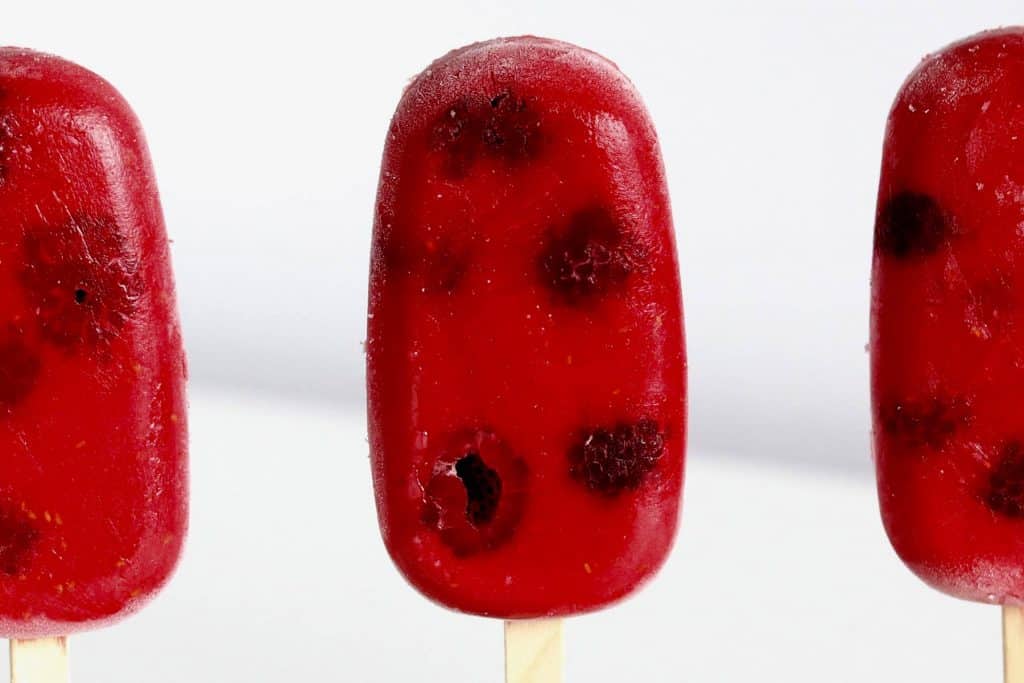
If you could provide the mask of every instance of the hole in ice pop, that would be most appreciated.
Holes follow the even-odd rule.
[[[501,480],[496,471],[486,465],[480,456],[475,453],[470,453],[457,461],[455,467],[457,476],[461,479],[466,490],[468,500],[466,513],[469,520],[475,527],[491,521],[496,513],[501,497]]]
[[[571,217],[567,227],[559,233],[550,232],[540,257],[540,270],[544,284],[569,304],[576,304],[601,295],[611,289],[622,285],[632,272],[637,269],[642,260],[639,248],[635,245],[609,211],[600,206],[579,211]]]
[[[40,370],[40,360],[38,354],[26,344],[20,333],[12,329],[8,334],[0,338],[0,406],[9,409],[24,399],[34,387]]]
[[[23,514],[6,507],[0,510],[0,571],[9,576],[14,576],[22,573],[29,555],[39,537],[39,532]]]
[[[639,487],[648,473],[655,467],[664,450],[664,436],[655,420],[644,418],[635,423],[619,423],[610,428],[600,427],[586,430],[569,452],[570,475],[592,491],[613,496],[626,489],[635,489]]]
[[[875,239],[876,249],[900,259],[906,259],[928,255],[935,252],[952,237],[954,232],[951,218],[933,198],[925,194],[913,192],[902,192],[895,195],[884,204],[876,218]]]
[[[885,433],[904,442],[908,447],[925,446],[938,450],[946,446],[960,428],[970,425],[973,419],[970,400],[959,396],[947,397],[934,396],[918,401],[906,399],[892,400],[882,403],[879,409],[882,428]]]
[[[985,503],[995,512],[1008,517],[1024,518],[1024,446],[1018,441],[1010,441],[1003,449],[998,463],[989,475],[987,491],[984,496]]]
[[[87,218],[78,218],[57,226],[47,226],[27,232],[23,240],[25,265],[19,276],[29,303],[36,312],[37,323],[44,339],[69,350],[80,344],[94,345],[108,343],[120,333],[135,310],[138,292],[135,261],[128,256],[124,242],[113,222]]]
[[[527,494],[527,468],[523,459],[517,456],[491,431],[477,430],[458,435],[434,464],[430,479],[424,488],[424,501],[421,517],[423,523],[437,532],[442,540],[457,555],[464,556],[498,547],[512,536],[522,515]]]

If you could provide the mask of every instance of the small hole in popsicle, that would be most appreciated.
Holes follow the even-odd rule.
[[[439,534],[440,540],[458,556],[467,556],[499,547],[513,536],[523,512],[528,491],[528,469],[524,460],[492,431],[475,429],[453,435],[451,442],[434,462],[430,479],[425,484],[421,521]]]
[[[77,303],[81,304],[85,303],[87,297],[87,293],[85,289],[77,288],[74,293],[74,298]]]
[[[477,453],[469,453],[456,462],[455,467],[456,473],[466,489],[467,499],[466,515],[469,520],[474,526],[489,523],[494,517],[500,501],[502,488],[501,478],[495,470],[489,467]]]

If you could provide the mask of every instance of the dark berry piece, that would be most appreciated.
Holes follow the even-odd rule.
[[[27,345],[23,336],[18,330],[12,329],[0,336],[0,409],[9,411],[29,394],[36,384],[40,369],[40,359],[38,353]]]
[[[543,283],[568,304],[579,304],[621,286],[634,271],[638,270],[643,259],[640,249],[607,209],[594,207],[575,213],[564,230],[549,233],[540,256],[540,272]]]
[[[499,547],[513,535],[522,515],[527,495],[528,471],[523,459],[515,455],[492,431],[476,430],[455,437],[435,462],[430,479],[424,488],[424,502],[421,518],[424,524],[438,532],[443,542],[458,555],[465,556]]]
[[[620,423],[611,428],[600,427],[586,430],[578,442],[569,451],[570,475],[592,491],[613,497],[625,489],[635,489],[639,487],[648,473],[655,467],[664,450],[664,437],[655,421],[650,419],[642,419],[635,423]]]
[[[999,461],[989,475],[988,486],[983,498],[988,507],[998,514],[1014,518],[1024,518],[1024,447],[1019,441],[1010,441],[1002,450]]]
[[[470,261],[469,249],[446,237],[421,242],[402,241],[399,237],[391,235],[382,247],[387,269],[393,273],[400,273],[418,280],[420,289],[425,293],[438,293],[451,294],[457,289],[468,269]]]
[[[40,535],[38,531],[25,514],[8,507],[0,508],[0,572],[9,576],[14,576],[23,572],[26,563]]]
[[[445,171],[454,178],[466,177],[477,160],[486,157],[499,159],[511,166],[539,155],[542,145],[541,120],[535,108],[524,99],[506,90],[491,96],[464,96],[447,107],[434,125],[430,137],[431,148],[445,153]]]
[[[539,153],[542,142],[540,118],[523,98],[517,97],[507,90],[490,99],[491,112],[483,129],[483,142],[488,153],[499,157],[512,164],[536,157]]]
[[[955,231],[952,219],[933,198],[925,194],[910,192],[902,192],[889,199],[881,209],[876,219],[875,236],[875,249],[899,259],[908,259],[925,256],[934,253],[954,235]]]
[[[961,396],[947,397],[933,396],[922,401],[898,400],[887,402],[880,409],[880,421],[884,432],[912,447],[927,446],[938,451],[946,446],[960,429],[970,425],[973,419],[970,401]]]
[[[137,263],[129,254],[114,222],[80,217],[59,226],[45,226],[26,233],[23,242],[25,265],[19,276],[25,295],[34,310],[42,338],[69,351],[81,345],[102,346],[118,336],[134,312],[138,298]]]
[[[471,106],[468,100],[462,99],[449,106],[434,127],[432,132],[431,143],[435,150],[443,150],[446,154],[445,168],[448,174],[456,178],[461,178],[466,175],[480,151],[480,138],[482,134],[482,123],[476,113],[471,111]]]

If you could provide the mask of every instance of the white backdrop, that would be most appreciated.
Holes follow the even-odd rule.
[[[866,341],[870,244],[881,136],[888,105],[905,75],[928,50],[984,28],[1024,19],[1019,0],[962,2],[818,1],[621,2],[526,0],[503,4],[482,0],[433,0],[429,2],[140,2],[109,0],[50,2],[4,2],[0,41],[59,53],[104,74],[132,101],[148,132],[172,237],[183,318],[195,381],[328,398],[357,407],[362,400],[362,354],[369,233],[379,158],[388,120],[406,79],[452,47],[498,35],[537,33],[587,45],[616,61],[642,91],[660,130],[677,220],[691,360],[691,441],[696,448],[869,470]]]

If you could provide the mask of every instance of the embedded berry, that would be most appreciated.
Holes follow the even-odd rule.
[[[464,96],[447,107],[434,126],[431,133],[431,145],[433,149],[445,152],[445,171],[454,178],[461,178],[467,175],[477,160],[486,157],[499,159],[511,166],[538,155],[542,144],[540,116],[525,98],[517,96],[508,89],[490,96]]]
[[[40,359],[38,353],[27,345],[19,330],[12,329],[0,337],[0,408],[8,411],[23,400],[34,389],[40,370]]]
[[[994,512],[1008,517],[1017,518],[1024,518],[1024,445],[1017,441],[1011,441],[1003,449],[998,463],[989,475],[987,491],[984,495],[984,501]]]
[[[2,507],[0,511],[0,571],[9,576],[14,576],[21,573],[40,535],[38,531],[25,515],[8,507]]]
[[[542,143],[540,121],[538,116],[524,99],[506,90],[491,98],[489,103],[491,111],[483,130],[483,141],[488,152],[510,163],[514,163],[537,156]]]
[[[925,256],[934,253],[953,236],[955,232],[952,219],[933,198],[925,194],[910,192],[901,192],[889,199],[881,209],[876,219],[875,236],[875,246],[877,250],[899,259],[908,259]]]
[[[960,396],[948,397],[935,396],[922,401],[900,400],[888,402],[881,407],[880,414],[882,428],[886,434],[899,439],[911,447],[927,446],[938,451],[946,446],[954,436],[958,430],[971,424],[973,416],[969,400]]]
[[[570,475],[592,491],[613,497],[625,489],[635,489],[640,486],[648,473],[656,466],[664,451],[664,437],[655,421],[646,418],[634,423],[620,423],[611,428],[599,427],[585,431],[578,443],[574,444],[569,453]]]
[[[642,256],[638,247],[609,211],[599,206],[574,213],[565,229],[558,233],[550,232],[540,256],[540,272],[543,283],[565,302],[574,305],[598,297],[615,288],[622,286],[629,276],[641,266]]]
[[[452,177],[461,178],[467,174],[479,152],[479,140],[482,133],[480,121],[470,110],[470,103],[466,100],[459,100],[448,107],[434,127],[431,141],[434,149],[446,151],[445,169]]]
[[[438,532],[442,541],[458,555],[463,556],[496,548],[508,540],[514,533],[524,510],[528,475],[525,462],[513,453],[492,432],[480,430],[457,436],[435,462],[430,480],[424,488],[425,495],[421,518],[424,524]]]
[[[445,237],[430,240],[426,242],[417,242],[403,241],[398,237],[390,236],[382,247],[386,265],[390,272],[403,274],[416,279],[422,292],[452,294],[457,288],[468,270],[470,259],[468,249]]]
[[[138,298],[137,263],[129,255],[114,222],[93,219],[75,219],[58,226],[48,226],[28,232],[23,239],[25,266],[19,274],[27,299],[34,310],[41,335],[46,340],[69,351],[83,344],[91,346],[107,344],[119,335],[134,312]]]

